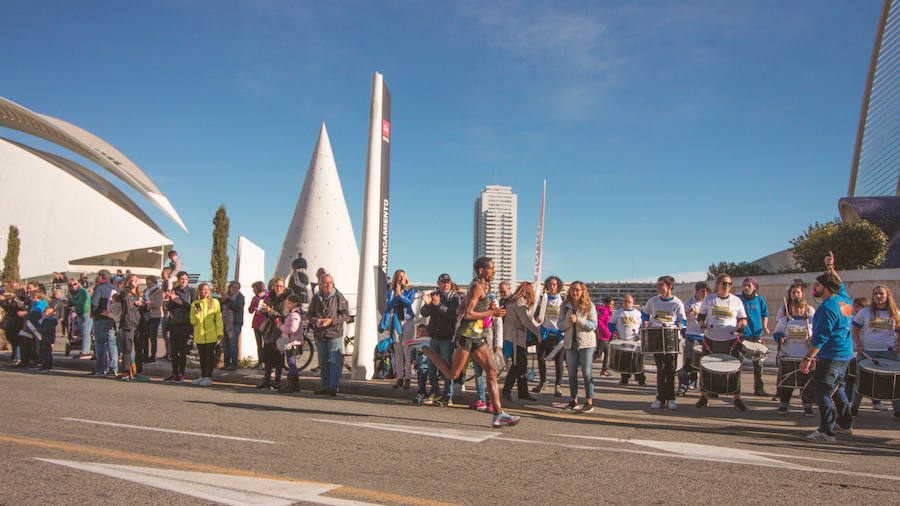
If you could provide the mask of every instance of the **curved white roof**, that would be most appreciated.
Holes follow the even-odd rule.
[[[0,234],[4,244],[9,225],[16,225],[20,231],[20,277],[26,278],[44,275],[54,271],[67,271],[74,260],[95,257],[117,252],[147,249],[171,245],[171,240],[127,197],[107,181],[72,161],[15,143],[0,138],[0,188],[6,189],[0,202]]]
[[[42,138],[74,152],[100,165],[130,185],[151,201],[184,230],[188,230],[171,204],[149,177],[135,164],[116,148],[89,132],[77,126],[56,118],[34,112],[5,98],[0,97],[0,126],[18,130]]]

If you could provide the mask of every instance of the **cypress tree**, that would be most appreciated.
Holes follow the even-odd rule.
[[[18,260],[20,247],[19,232],[18,228],[10,224],[7,243],[7,251],[3,261],[3,281],[10,282],[18,281],[19,275],[19,265]]]
[[[227,287],[228,266],[229,258],[227,254],[227,244],[229,229],[229,222],[224,205],[221,205],[216,212],[213,221],[214,228],[213,233],[213,240],[211,252],[211,274],[214,290],[219,293],[223,293]]]

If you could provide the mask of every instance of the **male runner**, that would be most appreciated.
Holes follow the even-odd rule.
[[[423,347],[423,351],[437,368],[448,378],[455,378],[459,376],[470,354],[483,370],[487,378],[487,386],[494,406],[493,427],[511,426],[517,423],[521,417],[509,415],[502,411],[500,392],[498,387],[497,372],[491,350],[482,334],[485,318],[502,318],[506,313],[505,309],[496,306],[496,303],[488,299],[487,290],[494,276],[495,269],[493,261],[487,257],[479,257],[474,264],[476,278],[470,286],[466,298],[460,308],[462,318],[456,332],[455,347],[451,365],[429,347]]]

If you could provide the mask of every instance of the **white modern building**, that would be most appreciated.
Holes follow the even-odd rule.
[[[166,252],[173,243],[141,208],[113,184],[92,170],[64,157],[0,138],[0,251],[5,252],[9,227],[13,225],[18,228],[21,245],[19,255],[19,277],[25,279],[45,276],[53,272],[94,272],[103,268],[128,268],[139,274],[158,273]],[[62,120],[34,112],[0,96],[0,126],[24,132],[52,142],[95,163],[132,187],[158,207],[180,227],[185,228],[175,209],[147,175],[135,164],[109,143],[78,127]]]
[[[473,260],[483,256],[488,256],[494,260],[495,272],[492,288],[495,292],[500,282],[507,281],[511,283],[516,280],[517,211],[517,195],[511,192],[511,186],[488,185],[481,192],[480,196],[475,200],[474,219],[474,245]]]

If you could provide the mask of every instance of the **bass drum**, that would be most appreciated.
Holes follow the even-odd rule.
[[[702,391],[723,395],[739,393],[740,389],[741,364],[740,360],[730,355],[718,354],[712,354],[706,356],[701,359],[699,382]]]
[[[620,340],[614,340],[610,342],[610,353],[609,368],[617,372],[624,374],[636,374],[644,371],[643,362],[640,343],[636,341]]]
[[[860,359],[858,363],[858,372],[856,388],[863,396],[876,400],[889,401],[900,399],[900,362],[886,359]]]

